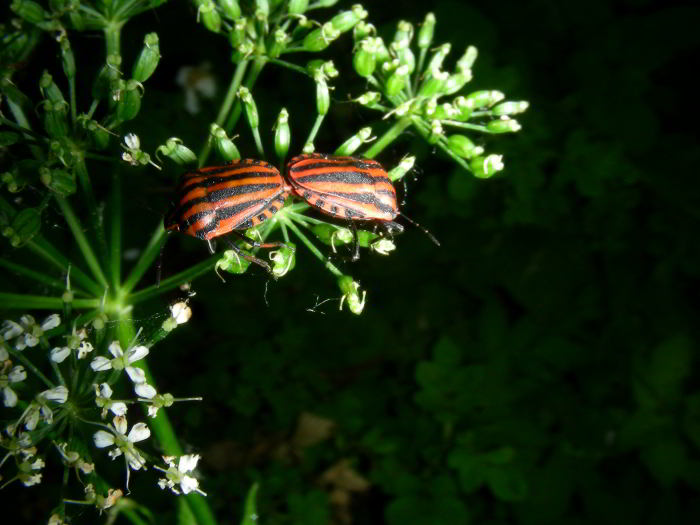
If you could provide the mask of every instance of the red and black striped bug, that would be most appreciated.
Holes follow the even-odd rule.
[[[264,161],[251,159],[242,159],[220,166],[205,167],[183,175],[176,191],[176,200],[171,210],[166,216],[164,222],[165,229],[170,232],[178,231],[197,238],[208,241],[210,250],[213,254],[211,240],[229,233],[237,235],[252,247],[269,248],[281,246],[283,243],[261,243],[251,240],[238,231],[253,227],[272,217],[283,205],[289,193],[280,173],[276,167]],[[238,255],[265,268],[270,271],[269,263],[243,252],[236,244],[229,244]]]
[[[336,156],[318,153],[295,156],[287,164],[287,178],[293,193],[324,213],[334,217],[350,221],[355,239],[354,259],[359,258],[359,246],[357,240],[356,221],[372,221],[381,226],[389,235],[402,232],[404,227],[393,220],[399,215],[422,230],[439,246],[438,241],[425,229],[401,213],[398,208],[395,189],[386,171],[377,161],[353,156]]]

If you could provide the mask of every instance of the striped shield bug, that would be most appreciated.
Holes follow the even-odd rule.
[[[178,231],[208,242],[210,251],[214,252],[211,240],[233,232],[251,246],[265,248],[280,247],[283,243],[259,243],[248,238],[239,231],[253,227],[272,217],[283,205],[289,193],[277,168],[265,161],[250,159],[240,159],[221,166],[204,167],[183,175],[176,191],[176,201],[164,221],[165,229],[170,232]],[[229,241],[231,247],[240,256],[271,271],[268,263],[245,253],[237,246]]]
[[[287,178],[293,193],[324,213],[337,218],[350,221],[355,241],[353,260],[359,258],[359,245],[357,241],[356,221],[371,221],[383,228],[389,235],[403,232],[403,226],[393,220],[399,215],[422,230],[439,246],[439,242],[428,231],[401,213],[398,208],[395,189],[382,165],[374,160],[350,156],[336,156],[318,153],[295,156],[287,163]]]

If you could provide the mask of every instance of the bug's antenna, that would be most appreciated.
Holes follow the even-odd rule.
[[[441,246],[439,241],[435,237],[435,236],[424,227],[418,223],[414,221],[404,214],[400,212],[398,214],[414,226],[418,228],[426,234],[430,238],[432,242],[438,246]]]

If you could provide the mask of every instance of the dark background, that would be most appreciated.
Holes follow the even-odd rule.
[[[178,404],[169,412],[186,448],[204,452],[201,483],[223,524],[238,522],[242,500],[252,481],[260,481],[259,516],[264,524],[387,523],[393,525],[464,524],[697,523],[700,518],[700,387],[697,371],[700,194],[695,116],[699,8],[689,4],[591,0],[587,2],[413,2],[364,4],[385,40],[392,38],[397,17],[419,24],[428,8],[437,16],[435,43],[452,42],[452,61],[471,43],[479,49],[472,89],[498,88],[511,99],[531,101],[519,134],[485,139],[486,151],[503,153],[506,169],[488,182],[472,178],[409,132],[378,157],[388,167],[409,152],[419,157],[401,210],[430,229],[443,243],[438,249],[418,230],[408,227],[389,258],[367,253],[357,263],[337,262],[369,291],[362,316],[338,311],[336,281],[305,248],[299,249],[295,271],[275,283],[257,269],[223,283],[213,273],[194,282],[193,319],[154,349],[149,360],[161,391],[205,397],[202,403]],[[148,151],[175,134],[197,149],[219,106],[218,99],[193,118],[182,111],[183,97],[174,81],[179,66],[208,61],[219,80],[221,96],[233,70],[226,41],[193,24],[194,10],[186,3],[173,3],[128,23],[123,41],[126,64],[138,53],[145,31],[158,31],[164,60],[147,88],[140,117],[133,125]],[[314,117],[313,82],[269,65],[253,91],[261,112],[263,141],[270,152],[273,120],[282,104],[290,110],[294,153],[298,152]],[[134,188],[126,248],[142,246],[167,205],[176,170],[161,176],[146,171],[127,174]],[[387,125],[343,102],[365,90],[362,82],[342,80],[333,94],[334,104],[317,140],[317,151],[330,150],[363,125]],[[166,247],[164,275],[173,274],[207,257],[203,245],[182,237]],[[131,494],[153,508],[170,512],[170,496],[152,491],[155,473],[136,473]],[[134,314],[146,327],[159,325],[166,297],[140,307]],[[327,52],[348,76],[352,42],[348,35]],[[298,425],[301,413],[314,414],[333,427],[327,438],[318,425]],[[245,157],[256,151],[241,121],[238,144]],[[77,54],[97,41],[89,34],[75,44]]]

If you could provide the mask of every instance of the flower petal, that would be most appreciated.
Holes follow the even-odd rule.
[[[127,411],[127,407],[125,403],[123,402],[113,402],[112,404],[111,402],[109,409],[116,415],[120,416],[124,416],[125,415]]]
[[[51,314],[42,322],[41,326],[42,330],[46,331],[55,328],[60,325],[61,319],[59,314]]]
[[[23,330],[22,326],[15,322],[10,320],[5,320],[2,325],[0,329],[0,336],[6,341],[15,337],[21,334]]]
[[[120,357],[124,354],[118,341],[114,341],[109,345],[108,349],[111,354],[115,357]]]
[[[134,385],[134,391],[140,398],[151,399],[158,393],[155,388],[147,383],[138,383]]]
[[[187,494],[198,489],[198,480],[191,476],[186,475],[180,480],[180,484],[183,494]]]
[[[107,359],[108,358],[101,356],[97,356],[99,357],[94,358],[90,365],[94,371],[103,371],[110,370],[112,367],[111,360]]]
[[[52,389],[47,390],[41,393],[40,395],[49,401],[53,401],[60,404],[64,403],[67,399],[69,392],[65,386],[61,385]]]
[[[17,365],[12,369],[8,375],[8,379],[11,383],[15,383],[20,382],[26,379],[27,375],[26,371],[22,365]]]
[[[113,419],[113,423],[117,431],[118,432],[123,435],[126,434],[127,428],[127,421],[125,417],[123,416],[115,416]]]
[[[190,455],[184,455],[180,457],[178,465],[178,470],[184,473],[189,472],[195,469],[198,462],[201,456],[197,454],[192,454]]]
[[[113,393],[113,392],[111,388],[108,383],[101,383],[98,388],[98,392],[101,398],[102,397],[110,399]]]
[[[148,355],[149,351],[148,347],[144,346],[137,346],[132,348],[128,352],[128,363],[132,363],[141,359]]]
[[[130,431],[127,437],[129,441],[133,443],[147,439],[151,435],[150,430],[146,424],[141,422],[134,425]]]
[[[100,448],[104,448],[110,446],[114,444],[114,436],[112,433],[102,430],[98,430],[93,436],[93,440],[96,447]]]
[[[64,361],[70,354],[70,348],[66,347],[54,347],[50,352],[50,360],[56,363],[60,363]]]
[[[33,347],[37,345],[38,345],[39,341],[38,337],[30,333],[25,333],[24,337],[24,341],[27,347]]]
[[[18,398],[15,392],[9,387],[4,387],[3,389],[4,403],[4,407],[15,407],[18,401]]]
[[[141,369],[136,367],[131,366],[127,366],[126,371],[132,381],[137,384],[140,383],[144,383],[146,380],[145,376],[145,372]]]

